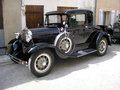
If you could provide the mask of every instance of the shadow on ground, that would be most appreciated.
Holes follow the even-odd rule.
[[[0,66],[0,90],[5,89],[19,85],[27,83],[32,81],[36,81],[37,83],[37,81],[48,80],[54,80],[65,76],[68,75],[73,72],[78,71],[85,69],[89,67],[89,64],[97,64],[103,62],[104,62],[111,59],[117,55],[117,52],[120,52],[120,48],[119,48],[120,46],[118,45],[114,45],[110,47],[109,47],[108,51],[106,55],[101,57],[97,57],[95,54],[91,54],[80,58],[74,59],[58,60],[57,60],[54,68],[51,73],[43,77],[38,78],[31,74],[31,72],[26,67],[21,65],[15,64],[4,65]]]

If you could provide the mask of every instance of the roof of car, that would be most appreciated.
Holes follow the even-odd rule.
[[[91,10],[81,9],[72,9],[74,10],[69,10],[59,11],[55,11],[47,12],[46,15],[50,15],[59,14],[65,14],[77,12],[88,12],[92,13],[92,11]]]

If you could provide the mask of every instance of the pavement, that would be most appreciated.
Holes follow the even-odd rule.
[[[105,56],[99,57],[94,54],[91,54],[80,58],[72,59],[60,60],[56,60],[56,61],[55,65],[51,73],[43,77],[35,77],[28,69],[28,68],[22,65],[12,63],[1,65],[0,66],[0,90],[120,90],[120,45],[113,45],[109,47],[107,52]],[[6,56],[1,56],[4,57]]]
[[[0,58],[0,65],[3,64],[7,64],[12,63],[12,62],[9,57],[10,56],[5,55],[1,55]]]

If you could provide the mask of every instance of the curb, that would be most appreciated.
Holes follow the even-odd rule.
[[[7,63],[7,64],[12,62],[9,57],[10,56],[5,55],[1,55],[3,56],[0,56],[0,64],[4,64]]]

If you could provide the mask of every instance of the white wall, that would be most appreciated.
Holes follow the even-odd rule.
[[[61,6],[70,7],[78,7],[78,0],[58,0],[58,2],[57,6]]]
[[[22,28],[21,27],[21,1],[19,0],[4,0],[3,5],[3,16],[4,20],[3,18],[4,22],[3,20],[4,24],[4,31],[5,41],[5,45],[7,45],[9,41],[15,37],[14,34],[14,32],[18,32],[16,31],[20,32]]]
[[[78,7],[81,9],[88,9],[93,11],[94,13],[95,1],[96,0],[78,0]]]

